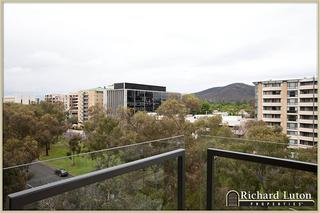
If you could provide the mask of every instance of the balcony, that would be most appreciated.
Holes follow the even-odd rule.
[[[298,102],[287,102],[287,105],[290,106],[297,106],[298,104]]]
[[[281,114],[281,110],[263,110],[262,113],[265,114]]]
[[[300,127],[299,130],[301,132],[308,132],[312,133],[313,132],[317,133],[318,131],[318,129],[316,128],[306,128]]]
[[[312,124],[314,123],[315,125],[317,122],[317,120],[309,119],[299,119],[299,123]]]
[[[299,97],[302,98],[317,98],[318,97],[317,93],[313,93],[315,94],[311,93],[307,94],[300,93]]]
[[[297,135],[289,135],[289,138],[292,139],[298,140],[299,138],[299,136]]]
[[[300,141],[301,140],[313,142],[313,137],[301,136],[299,136]],[[317,143],[317,137],[314,138],[315,143]]]
[[[262,91],[273,91],[278,90],[276,91],[281,91],[282,87],[281,89],[281,85],[280,87],[262,87]]]
[[[199,210],[208,209],[226,209],[225,202],[219,202],[218,195],[222,190],[227,189],[239,190],[245,186],[244,179],[251,181],[255,184],[263,180],[265,185],[271,182],[278,190],[283,190],[287,187],[288,183],[277,182],[281,176],[274,175],[281,174],[285,176],[298,178],[298,184],[294,185],[289,183],[290,187],[295,187],[302,183],[301,178],[307,178],[309,186],[316,188],[316,179],[317,165],[314,163],[288,159],[288,156],[278,156],[280,149],[287,150],[288,144],[268,141],[249,140],[242,138],[236,138],[200,135],[199,137],[200,143],[204,145],[201,149],[197,150],[204,161],[200,164],[192,164],[195,157],[184,150],[184,136],[178,136],[134,144],[86,153],[77,154],[76,165],[84,167],[89,163],[97,163],[100,158],[107,162],[111,162],[106,168],[102,166],[97,170],[93,170],[67,178],[39,184],[28,189],[13,193],[8,196],[8,208],[12,210],[107,210],[144,210],[151,209],[155,210],[170,209],[189,210],[188,206],[190,202],[196,203]],[[188,183],[195,173],[200,173],[201,178],[194,180],[199,184],[192,184]],[[231,207],[231,209],[252,210],[258,207],[242,206],[240,207]],[[234,150],[221,149],[231,144],[236,145]],[[273,210],[277,207],[260,207],[259,210]],[[270,146],[276,150],[275,155],[268,153]],[[192,165],[192,172],[186,177],[188,167]],[[48,162],[34,162],[31,166],[47,163]],[[199,197],[193,195],[185,199],[189,194],[198,192]],[[246,147],[246,153],[240,150],[242,145]],[[126,161],[120,161],[114,156],[120,156]],[[261,177],[260,171],[265,171],[265,177]],[[278,207],[282,210],[289,207]],[[227,175],[222,179],[220,175]],[[187,191],[187,186],[192,188]],[[300,207],[292,207],[296,210]],[[58,161],[63,159],[54,159]],[[83,162],[85,158],[87,162]]]
[[[299,102],[299,106],[318,106],[318,103],[316,102]]]
[[[300,90],[309,89],[317,89],[318,88],[317,84],[313,85],[312,84],[310,85],[300,85],[299,88]]]
[[[318,111],[299,111],[299,114],[304,115],[317,115],[318,113]]]
[[[177,205],[177,209],[184,210],[184,201],[185,161],[185,149],[178,149],[173,151],[172,151],[142,159],[97,171],[63,180],[42,186],[29,189],[20,192],[14,193],[9,195],[9,209],[16,210],[22,209],[25,205],[51,197],[76,189],[87,185],[99,182],[124,174],[157,164],[164,162],[163,161],[177,158],[178,164],[177,168],[178,172],[177,180],[178,182]]]
[[[263,102],[262,105],[265,106],[281,106],[281,102]]]
[[[263,118],[262,120],[265,122],[281,122],[281,118]]]
[[[287,114],[296,114],[297,112],[297,110],[287,110]]]
[[[271,98],[269,99],[276,98],[281,99],[281,95],[279,94],[274,94],[276,95],[269,94],[271,95],[263,95],[263,98]]]

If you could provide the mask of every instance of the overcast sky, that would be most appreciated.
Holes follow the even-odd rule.
[[[46,93],[63,93],[112,84],[116,82],[127,82],[151,84],[167,86],[167,90],[186,93],[195,92],[216,86],[223,86],[231,83],[240,82],[250,84],[254,81],[276,79],[311,77],[316,74],[317,47],[316,4],[164,4],[21,4],[5,3],[4,11],[4,95],[26,94],[33,95],[42,95]]]

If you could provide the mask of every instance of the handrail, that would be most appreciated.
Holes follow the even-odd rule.
[[[208,148],[207,153],[207,210],[211,210],[213,201],[213,188],[214,182],[213,178],[214,166],[214,156],[218,156],[222,157],[248,161],[253,162],[264,164],[271,165],[288,168],[299,170],[316,173],[317,171],[317,164],[313,163],[299,161],[287,159],[258,155],[227,150]]]
[[[153,156],[141,159],[116,166],[96,171],[82,175],[59,181],[47,184],[37,187],[25,190],[8,195],[9,201],[9,209],[15,209],[13,210],[23,209],[23,206],[34,202],[66,192],[75,189],[91,184],[111,178],[127,173],[147,167],[152,165],[161,163],[166,160],[178,158],[178,173],[177,177],[178,181],[178,209],[184,209],[185,187],[184,183],[185,181],[185,149],[178,149],[176,150],[167,152]]]

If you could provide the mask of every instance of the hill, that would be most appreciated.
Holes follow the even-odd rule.
[[[244,102],[253,102],[255,98],[255,91],[254,86],[246,85],[248,84],[238,83],[234,83],[223,87],[213,87],[193,94],[196,96],[200,98],[200,99],[207,100],[210,102],[223,102],[227,103]]]

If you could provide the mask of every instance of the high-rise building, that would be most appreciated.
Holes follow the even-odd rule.
[[[66,110],[68,113],[69,117],[76,116],[77,118],[78,114],[78,93],[69,93],[67,96],[67,106]]]
[[[175,97],[182,98],[180,93],[167,92],[166,87],[160,86],[139,84],[129,83],[116,83],[111,86],[105,90],[104,97],[104,106],[106,110],[110,113],[115,113],[119,107],[127,108],[131,108],[135,111],[140,111],[153,112],[160,106],[161,102],[165,101],[168,97]]]
[[[89,108],[93,106],[101,106],[99,107],[103,108],[103,93],[104,89],[102,88],[94,88],[96,89],[83,90],[78,92],[78,122],[82,123],[88,120],[89,118]]]
[[[318,139],[318,81],[314,78],[303,78],[305,79],[281,80],[275,80],[254,82],[255,86],[256,114],[258,120],[263,120],[269,126],[281,126],[283,130],[283,133],[288,134],[290,145],[298,145],[302,147],[317,145]]]

